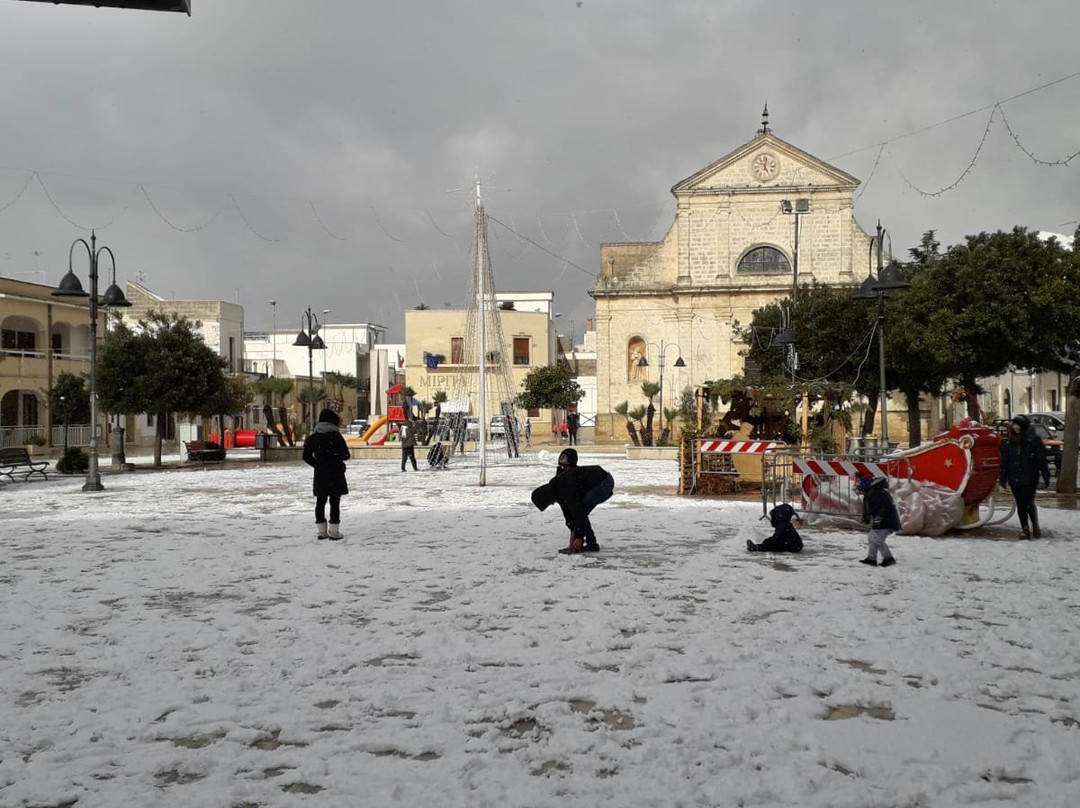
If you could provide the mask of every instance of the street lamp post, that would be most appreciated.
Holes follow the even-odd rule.
[[[276,300],[269,301],[272,308],[272,335],[271,333],[272,349],[273,363],[271,367],[271,372],[267,375],[272,376],[276,375]]]
[[[881,437],[882,451],[887,452],[889,447],[884,329],[885,319],[884,297],[888,291],[908,288],[911,284],[904,280],[900,267],[891,258],[891,249],[889,265],[883,267],[882,240],[887,233],[882,227],[879,220],[876,230],[876,236],[872,238],[868,250],[868,276],[854,295],[854,299],[863,300],[872,300],[876,298],[878,305],[877,328],[879,347],[879,397],[881,420]],[[877,272],[876,279],[873,273],[872,264],[875,247]]]
[[[87,478],[82,491],[103,491],[99,467],[98,443],[97,366],[97,351],[99,258],[102,253],[108,253],[112,267],[112,279],[99,304],[107,308],[132,306],[115,280],[115,257],[108,246],[96,247],[96,233],[92,231],[90,243],[81,238],[75,240],[69,250],[69,269],[52,295],[59,297],[89,297],[90,331],[90,385],[91,431],[88,455],[89,459]],[[86,248],[90,261],[90,293],[86,293],[72,268],[72,260],[75,246],[80,243]]]
[[[794,215],[795,226],[794,231],[792,303],[796,303],[799,278],[799,253],[801,229],[801,216],[812,213],[811,202],[810,198],[798,198],[793,201],[787,199],[781,200],[781,210],[783,214]]]
[[[686,364],[681,355],[681,347],[676,343],[665,343],[662,339],[659,345],[652,343],[646,343],[646,354],[649,345],[659,350],[659,378],[658,382],[660,389],[658,393],[660,402],[659,419],[659,430],[661,437],[663,434],[663,383],[666,353],[667,348],[674,347],[678,350],[678,356],[672,367],[685,368]],[[638,360],[638,367],[650,367],[645,355]]]
[[[328,344],[323,354],[323,370],[324,384],[326,383],[325,379],[327,371],[327,355],[329,352]],[[328,309],[322,310],[323,318],[323,327],[326,328],[329,323],[327,315],[332,311]]]
[[[313,431],[315,422],[313,383],[313,350],[325,350],[325,345],[318,333],[321,328],[317,315],[315,315],[309,307],[301,314],[301,329],[293,345],[301,347],[307,347],[309,358],[309,431]]]

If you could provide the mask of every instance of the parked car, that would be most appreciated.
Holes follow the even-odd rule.
[[[491,417],[489,434],[491,438],[505,438],[507,431],[507,420],[505,415],[498,414]]]
[[[345,430],[345,434],[354,434],[363,435],[367,430],[369,426],[367,420],[362,419],[358,419],[350,422]]]
[[[1063,452],[1063,441],[1059,439],[1043,424],[1032,421],[1031,427],[1042,440],[1046,450],[1049,463],[1056,469],[1060,470]],[[1010,421],[1002,419],[994,421],[992,426],[996,428],[1003,440],[1007,440]]]
[[[468,417],[466,421],[466,440],[479,441],[480,428],[479,419],[475,417]]]
[[[1038,412],[1027,414],[1027,416],[1032,423],[1040,424],[1046,427],[1058,438],[1063,438],[1065,425],[1065,412]]]

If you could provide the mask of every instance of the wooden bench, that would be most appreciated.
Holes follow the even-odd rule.
[[[226,450],[219,444],[208,441],[184,441],[187,454],[187,461],[192,462],[196,461],[203,462],[218,462],[226,460]]]
[[[5,477],[12,482],[15,482],[15,473],[22,474],[22,481],[29,481],[35,474],[47,480],[47,475],[45,470],[49,465],[49,461],[40,461],[36,462],[32,460],[26,448],[22,447],[8,447],[0,448],[0,477]]]

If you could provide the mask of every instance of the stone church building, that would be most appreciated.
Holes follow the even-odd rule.
[[[753,310],[790,296],[796,283],[856,284],[866,276],[871,238],[854,219],[853,196],[860,180],[776,137],[769,129],[767,111],[761,128],[753,139],[672,187],[676,203],[675,220],[661,242],[602,244],[601,271],[592,294],[596,305],[597,353],[597,438],[625,436],[625,420],[611,409],[626,400],[631,408],[648,403],[640,390],[642,381],[658,381],[662,359],[664,367],[662,405],[676,407],[683,388],[706,380],[729,378],[744,371],[741,346],[732,324],[750,325]],[[686,367],[675,366],[680,357]]]

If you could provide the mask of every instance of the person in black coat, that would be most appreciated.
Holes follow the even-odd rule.
[[[333,410],[323,409],[314,430],[304,441],[302,457],[305,463],[313,467],[313,493],[316,499],[315,515],[318,531],[317,538],[337,540],[343,538],[340,529],[340,497],[348,493],[345,462],[351,458],[351,453],[340,431],[340,417]],[[326,518],[326,504],[330,502],[329,525]]]
[[[532,502],[542,511],[552,504],[558,503],[562,511],[566,525],[571,530],[570,545],[558,551],[564,554],[599,551],[599,545],[591,524],[590,514],[595,507],[613,496],[614,480],[611,474],[599,466],[578,466],[578,456],[576,450],[568,448],[559,455],[557,473],[548,483],[533,491]]]
[[[1013,417],[1010,422],[1008,435],[1001,445],[1000,485],[1011,488],[1021,525],[1021,539],[1040,538],[1041,534],[1035,502],[1035,496],[1040,474],[1045,486],[1049,487],[1050,473],[1046,450],[1041,438],[1030,426],[1030,420],[1023,414]]]
[[[800,535],[792,523],[792,519],[797,519],[801,522],[793,507],[785,502],[774,507],[769,513],[770,522],[774,530],[773,534],[759,545],[747,539],[747,549],[752,552],[786,552],[797,553],[802,551],[803,543]]]

